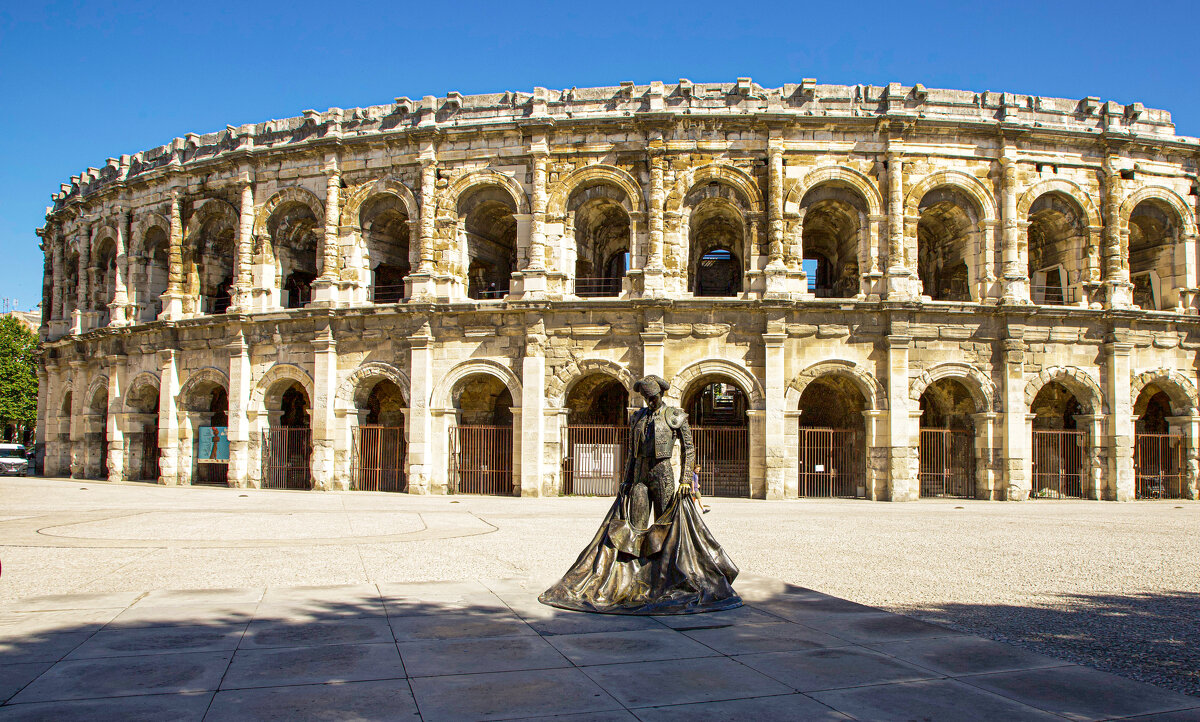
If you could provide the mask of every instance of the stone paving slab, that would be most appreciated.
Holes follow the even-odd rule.
[[[16,602],[0,616],[0,686],[0,721],[36,719],[226,720],[383,719],[552,719],[600,722],[627,720],[1042,719],[1142,718],[1175,722],[1200,719],[1199,699],[760,577],[749,577],[741,610],[679,617],[634,617],[586,614],[550,608],[535,602],[544,580],[149,591],[119,595],[66,595]]]

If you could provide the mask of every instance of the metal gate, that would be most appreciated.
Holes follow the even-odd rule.
[[[141,448],[138,480],[152,480],[157,481],[159,477],[160,452],[157,429],[152,431],[148,430],[141,432]]]
[[[865,455],[860,447],[860,434],[856,429],[801,427],[799,431],[799,467],[798,494],[802,497],[865,497]]]
[[[196,474],[193,481],[193,485],[228,486],[228,462],[207,462],[197,463]]]
[[[298,427],[278,427],[263,432],[262,443],[262,487],[273,489],[299,489],[306,490],[311,487],[311,429]]]
[[[482,494],[510,496],[514,494],[513,473],[513,430],[511,426],[451,426],[450,432],[449,477],[448,493]]]
[[[1033,440],[1033,484],[1031,496],[1035,498],[1083,498],[1083,467],[1084,453],[1087,443],[1087,432],[1070,430],[1034,430],[1032,434]]]
[[[405,464],[406,454],[405,427],[389,427],[373,425],[360,425],[354,429],[353,458],[351,472],[351,486],[352,490],[399,492],[406,491],[407,485]]]
[[[974,432],[964,430],[933,429],[921,428],[919,441],[920,461],[920,497],[943,497],[974,498],[975,480],[975,465]]]
[[[707,427],[693,427],[692,431],[696,462],[700,467],[700,490],[702,495],[707,496],[748,498],[750,494],[748,431],[746,427],[733,427],[711,426]],[[684,470],[684,478],[688,478],[690,470]]]
[[[1135,437],[1134,463],[1136,484],[1135,495],[1137,499],[1183,498],[1186,443],[1183,434],[1137,433]]]
[[[615,496],[625,465],[625,458],[628,448],[630,431],[628,426],[590,425],[567,425],[566,430],[566,454],[563,460],[564,493],[573,495]]]

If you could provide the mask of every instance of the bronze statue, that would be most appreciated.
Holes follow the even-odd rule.
[[[572,610],[624,614],[682,614],[732,609],[743,603],[731,586],[739,571],[705,526],[687,475],[694,461],[694,449],[685,411],[664,405],[662,398],[670,383],[652,374],[636,382],[635,389],[645,398],[645,406],[634,415],[625,471],[614,502],[595,536],[562,579],[539,597],[544,604]],[[678,487],[671,461],[677,439],[681,447],[682,461]]]

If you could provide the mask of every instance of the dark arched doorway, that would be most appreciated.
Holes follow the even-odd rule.
[[[1172,412],[1170,396],[1154,383],[1146,386],[1140,393],[1134,404],[1135,426],[1135,446],[1134,459],[1135,481],[1135,499],[1186,498],[1185,479],[1187,439],[1179,427],[1172,424],[1180,416]]]
[[[513,399],[508,387],[500,378],[487,374],[473,374],[459,383],[452,393],[456,424],[450,428],[449,493],[483,494],[509,496],[515,494],[513,468]]]
[[[826,375],[815,379],[806,386],[799,401],[798,458],[798,495],[802,497],[866,497],[865,452],[865,419],[863,413],[868,407],[865,397],[850,379],[836,375]]]
[[[974,415],[977,411],[975,401],[965,386],[957,380],[945,378],[933,382],[920,397],[921,416],[919,445],[920,461],[920,494],[921,498],[940,497],[975,498],[976,481],[975,432]]]
[[[1088,446],[1088,433],[1078,428],[1077,415],[1082,414],[1082,407],[1075,395],[1060,383],[1051,382],[1044,385],[1034,399],[1029,412],[1035,416],[1032,423],[1033,471],[1032,498],[1084,498],[1084,469]]]
[[[407,491],[406,468],[405,405],[400,387],[390,380],[383,379],[376,382],[358,403],[359,424],[355,427],[351,489],[356,490],[399,492]]]
[[[606,374],[597,373],[586,376],[573,385],[566,398],[567,420],[566,434],[567,452],[563,461],[564,493],[578,495],[615,495],[624,470],[625,452],[628,447],[629,429],[627,422],[628,392],[620,381]]]
[[[226,486],[228,479],[228,392],[223,386],[216,384],[206,384],[194,392],[189,403],[189,415],[196,430],[194,450],[195,466],[192,484]]]
[[[267,398],[275,400],[274,408],[268,410],[270,426],[264,434],[263,453],[263,488],[307,490],[311,487],[312,476],[311,472],[312,438],[309,396],[298,382],[286,380],[280,382]]]
[[[742,389],[728,379],[717,377],[706,377],[695,382],[683,399],[684,409],[688,414],[695,447],[695,459],[700,468],[700,488],[702,495],[746,498],[750,496],[749,468],[748,399]]]

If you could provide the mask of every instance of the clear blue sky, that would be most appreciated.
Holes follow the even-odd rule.
[[[394,97],[558,88],[613,85],[623,80],[718,82],[748,76],[768,87],[815,76],[820,82],[848,84],[924,83],[927,87],[1003,91],[1073,98],[1090,96],[1170,110],[1181,135],[1200,135],[1200,106],[1196,0],[1095,1],[921,2],[886,1],[625,3],[417,2],[360,3],[354,2],[176,2],[44,3],[9,0],[0,4],[0,147],[5,161],[0,167],[0,298],[16,298],[23,309],[40,302],[42,255],[33,229],[42,225],[50,194],[70,176],[113,157],[155,147],[183,134],[295,115],[308,108],[351,107],[390,102]]]

